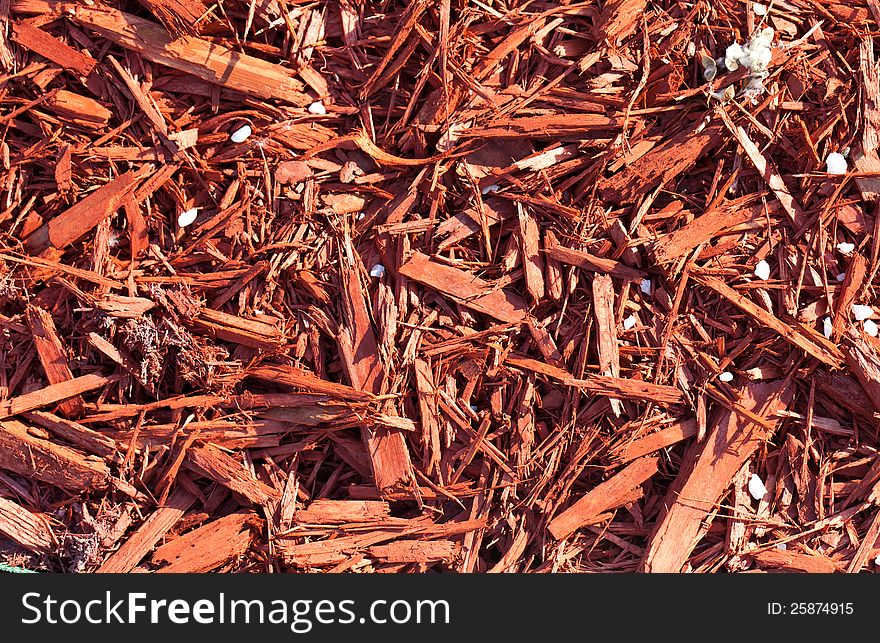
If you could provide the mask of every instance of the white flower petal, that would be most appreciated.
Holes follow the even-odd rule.
[[[862,321],[867,319],[873,316],[874,312],[873,308],[870,306],[856,304],[852,306],[851,311],[854,317],[858,321]]]
[[[748,489],[750,494],[754,499],[759,500],[763,499],[767,492],[767,490],[762,480],[757,474],[753,474],[750,479],[748,485]]]
[[[843,155],[837,152],[831,152],[826,159],[826,173],[839,175],[847,173],[848,167],[846,159]]]
[[[767,280],[770,276],[770,265],[764,260],[760,260],[756,265],[754,271],[755,276],[762,280]]]
[[[177,221],[180,228],[185,228],[193,223],[197,217],[198,213],[198,208],[192,208],[180,214]]]
[[[248,139],[252,133],[252,128],[246,124],[241,127],[231,134],[230,140],[235,143],[241,143]]]

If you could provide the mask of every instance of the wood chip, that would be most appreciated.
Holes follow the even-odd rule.
[[[262,521],[256,514],[244,513],[236,513],[209,522],[157,548],[151,556],[151,562],[159,567],[156,571],[163,573],[204,573],[212,571],[234,559],[245,554],[251,544],[251,533],[261,526]]]
[[[34,514],[12,501],[5,498],[0,498],[0,535],[12,541],[31,552],[39,554],[46,554],[52,552],[57,547],[58,543],[45,518]]]
[[[182,517],[195,500],[195,497],[188,492],[181,489],[170,496],[166,505],[156,509],[138,529],[132,533],[121,547],[108,558],[103,563],[98,569],[98,573],[129,573],[144,558],[163,537]]]
[[[56,444],[48,440],[32,435],[27,426],[15,420],[0,421],[0,468],[9,470],[23,476],[36,479],[64,489],[76,492],[106,488],[110,482],[110,470],[103,461],[93,459],[71,448]]]
[[[526,319],[526,303],[518,296],[493,287],[488,282],[455,268],[431,260],[428,256],[421,253],[414,253],[406,263],[400,267],[400,274],[440,292],[463,306],[507,323],[523,323]]]
[[[243,496],[255,504],[261,505],[278,498],[278,492],[253,477],[244,466],[212,445],[208,444],[188,450],[187,459],[189,465],[216,482]]]
[[[605,512],[631,500],[631,491],[652,477],[657,471],[659,459],[655,457],[644,457],[633,462],[609,479],[590,491],[564,512],[554,518],[548,525],[549,532],[557,539],[565,538],[579,528],[588,524]]]
[[[38,28],[27,22],[14,22],[12,26],[12,39],[17,43],[37,53],[64,68],[72,71],[84,77],[88,76],[98,63],[93,59]]]

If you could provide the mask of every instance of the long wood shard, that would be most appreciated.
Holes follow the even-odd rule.
[[[645,572],[680,572],[697,543],[703,519],[716,507],[737,471],[770,436],[766,430],[732,411],[727,411],[714,423],[715,428],[703,443],[693,472],[682,471],[685,480],[677,499],[656,528],[647,546],[642,563]],[[791,402],[793,391],[787,380],[764,384],[753,384],[742,390],[740,403],[743,408],[758,415],[774,429],[779,423],[774,412]]]
[[[657,472],[659,459],[655,457],[646,457],[635,461],[607,480],[591,490],[565,511],[553,519],[548,525],[548,529],[555,539],[565,538],[581,527],[588,524],[605,512],[630,500],[632,491],[652,477]]]
[[[300,106],[308,105],[312,100],[301,91],[303,86],[283,67],[202,39],[183,34],[175,36],[160,25],[136,16],[106,7],[88,6],[73,2],[54,2],[34,0],[15,1],[14,7],[17,11],[33,13],[59,12],[120,46],[137,52],[152,61],[192,75],[210,83],[264,99],[277,99]]]

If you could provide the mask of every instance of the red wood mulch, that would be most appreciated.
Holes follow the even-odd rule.
[[[873,37],[880,29],[880,2],[609,0],[605,2],[198,0],[102,1],[0,0],[0,563],[51,571],[266,571],[389,572],[874,571],[880,532],[880,355],[874,285],[880,265],[880,80]]]

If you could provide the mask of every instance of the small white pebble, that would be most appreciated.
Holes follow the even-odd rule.
[[[763,499],[767,492],[767,490],[761,478],[756,474],[752,474],[748,484],[748,489],[750,494],[754,499],[759,500]]]
[[[762,280],[767,280],[770,276],[770,265],[764,260],[760,260],[756,265],[754,271],[755,276]]]
[[[252,128],[246,124],[241,127],[231,134],[230,140],[235,143],[241,143],[251,136],[252,132]]]
[[[880,567],[880,555],[878,555],[874,560],[874,564],[879,567]]]
[[[840,242],[836,247],[839,252],[845,255],[852,253],[856,246],[852,243],[844,242]]]
[[[311,114],[320,115],[326,115],[327,113],[326,108],[321,101],[316,101],[309,105],[308,110]]]
[[[635,315],[631,315],[623,320],[623,326],[625,330],[629,330],[636,326],[637,322]]]
[[[718,380],[725,383],[730,382],[734,379],[734,374],[728,371],[724,371],[718,375]]]
[[[767,14],[768,10],[766,6],[762,4],[758,3],[753,3],[753,9],[754,13],[758,16],[764,16]]]
[[[362,212],[357,215],[357,220],[359,221],[364,219],[365,217],[365,213]]]
[[[198,213],[198,208],[192,208],[180,214],[177,221],[180,228],[185,228],[193,223],[197,217]]]
[[[868,319],[863,322],[863,327],[866,333],[873,337],[877,337],[880,329],[876,323],[870,319]]]
[[[650,295],[651,293],[652,283],[650,279],[643,279],[640,284],[640,288],[643,293]]]
[[[776,549],[779,550],[783,551],[787,550],[787,544],[785,543],[779,543],[776,545]]]
[[[830,317],[825,317],[823,320],[823,333],[826,338],[829,339],[831,338],[833,327],[832,321]]]
[[[846,277],[846,273],[841,273],[836,276],[836,280],[839,282],[843,282],[844,281]]]
[[[833,152],[828,155],[826,161],[827,173],[840,175],[841,174],[846,174],[848,168],[846,158],[841,154],[837,152]]]
[[[385,272],[385,267],[381,264],[376,264],[370,269],[369,276],[376,278],[380,278],[384,276]]]
[[[471,410],[475,413],[478,413],[478,409],[477,405],[471,404],[470,406]]]
[[[496,192],[500,189],[500,186],[496,184],[491,184],[486,186],[481,189],[481,195],[485,195]]]
[[[857,321],[862,321],[867,319],[873,316],[874,312],[873,307],[869,306],[857,304],[852,306],[851,310],[853,315]]]

